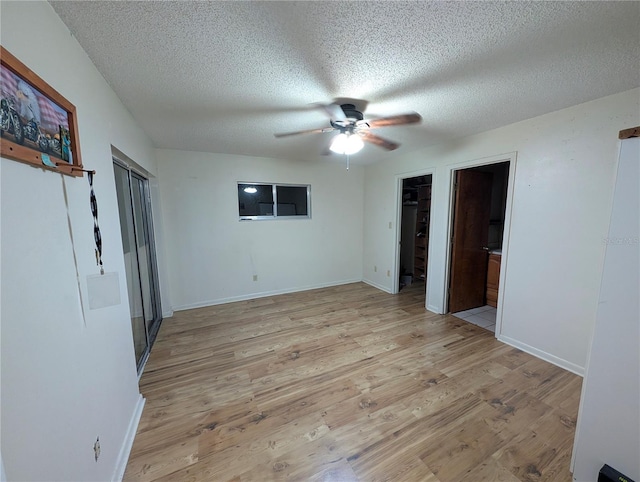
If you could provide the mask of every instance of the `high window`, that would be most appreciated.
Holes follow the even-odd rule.
[[[310,185],[275,184],[255,183],[238,183],[239,220],[257,220],[283,218],[310,218]]]

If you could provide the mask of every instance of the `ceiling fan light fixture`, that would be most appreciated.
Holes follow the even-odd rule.
[[[364,143],[361,137],[357,134],[339,133],[333,140],[330,147],[331,151],[338,154],[350,155],[358,152],[364,147]]]

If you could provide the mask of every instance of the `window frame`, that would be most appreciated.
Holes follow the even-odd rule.
[[[239,189],[241,185],[266,186],[271,186],[272,190],[273,206],[273,215],[263,215],[249,216],[240,214],[240,199],[238,196],[238,213],[239,221],[249,221],[276,220],[280,219],[284,220],[295,219],[311,219],[311,184],[283,183],[257,182],[251,182],[237,181],[237,189],[239,195]],[[277,187],[297,187],[306,189],[306,197],[307,215],[278,215]]]

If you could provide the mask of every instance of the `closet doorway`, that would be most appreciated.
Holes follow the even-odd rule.
[[[405,290],[419,293],[422,298],[426,298],[426,291],[429,239],[430,232],[432,177],[431,173],[417,176],[401,179],[401,200],[399,247],[396,278],[397,288],[394,292]]]
[[[148,179],[118,159],[113,158],[113,163],[121,229],[132,329],[136,361],[138,372],[141,372],[159,328],[162,318],[159,292],[150,196]]]

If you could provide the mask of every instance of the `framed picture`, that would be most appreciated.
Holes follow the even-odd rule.
[[[75,107],[60,94],[0,45],[0,154],[4,157],[74,176],[83,176]]]

